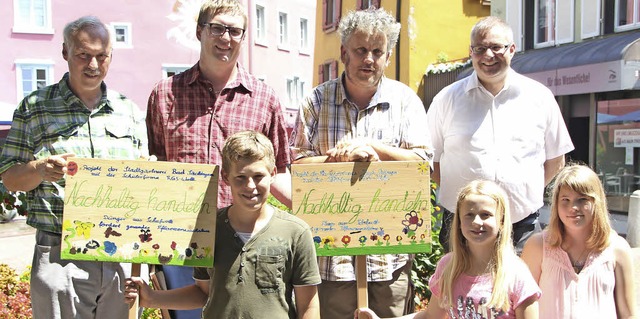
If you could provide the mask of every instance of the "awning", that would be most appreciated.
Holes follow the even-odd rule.
[[[538,81],[550,88],[556,96],[565,95],[636,89],[640,89],[640,30],[611,35],[595,39],[548,48],[531,50],[516,53],[511,64],[514,70]],[[459,79],[471,74],[472,70],[459,74]]]

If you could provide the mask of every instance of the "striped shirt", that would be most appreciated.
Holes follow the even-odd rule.
[[[323,155],[341,141],[357,138],[366,138],[380,141],[390,146],[412,150],[423,159],[431,162],[433,155],[429,133],[426,126],[426,114],[421,100],[409,87],[397,81],[383,77],[377,91],[371,100],[368,107],[360,111],[357,106],[348,100],[342,81],[344,74],[340,77],[324,83],[315,88],[310,96],[306,98],[300,109],[297,121],[291,139],[292,152],[295,159]],[[408,254],[398,255],[367,255],[368,281],[386,281],[392,279],[393,272],[405,265],[408,260]],[[335,257],[320,257],[318,262],[322,279],[332,281],[355,281],[354,258],[350,256],[337,256]]]
[[[23,99],[14,113],[12,126],[2,150],[0,158],[0,175],[14,165],[66,153],[74,153],[76,157],[87,158],[118,159],[136,159],[148,155],[146,129],[144,121],[144,114],[133,102],[117,92],[108,90],[103,81],[101,86],[103,94],[98,106],[90,111],[68,86],[68,72],[58,83],[33,92]],[[44,182],[27,193],[28,224],[40,230],[61,234],[62,224],[65,179],[56,182]]]
[[[247,72],[238,64],[237,78],[231,82],[218,94],[214,91],[212,84],[202,76],[197,63],[192,68],[157,83],[149,98],[147,112],[147,122],[150,154],[156,155],[159,160],[179,162],[222,165],[222,149],[226,138],[239,131],[250,130],[261,132],[270,139],[274,147],[277,168],[283,168],[290,163],[290,154],[288,148],[288,139],[280,102],[273,89]],[[225,207],[232,204],[231,190],[223,180],[219,179],[218,207]]]

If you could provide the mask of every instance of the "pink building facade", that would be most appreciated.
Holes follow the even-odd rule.
[[[109,73],[105,80],[109,88],[116,90],[133,100],[145,111],[148,97],[154,84],[160,79],[182,71],[194,65],[199,59],[199,43],[195,36],[196,20],[201,0],[124,0],[98,1],[65,0],[6,0],[0,6],[0,46],[4,48],[0,58],[0,122],[0,137],[5,137],[14,109],[22,98],[37,88],[58,82],[68,67],[62,57],[63,29],[66,23],[84,15],[96,15],[114,30],[113,57]],[[252,73],[272,86],[282,101],[285,117],[292,125],[299,102],[310,90],[313,76],[313,41],[315,21],[315,1],[295,0],[240,0],[248,10],[249,22],[240,63]]]

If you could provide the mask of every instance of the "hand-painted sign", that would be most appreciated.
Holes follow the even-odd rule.
[[[219,166],[211,165],[147,161],[70,158],[66,178],[61,256],[65,259],[211,267],[213,263],[213,251],[215,236]]]
[[[430,168],[427,162],[405,161],[407,162],[364,162],[309,164],[296,164],[291,166],[292,176],[292,185],[293,214],[303,219],[310,225],[316,246],[318,256],[382,254],[387,253],[414,253],[430,251],[431,212],[430,214]]]

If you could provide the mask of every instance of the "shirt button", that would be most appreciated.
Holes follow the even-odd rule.
[[[239,276],[239,281],[243,281],[243,276]]]
[[[246,252],[246,248],[244,247],[242,247],[242,251],[245,252]]]
[[[245,263],[243,262],[241,262],[240,265],[242,267],[244,267]]]
[[[208,89],[209,92],[212,92],[213,90],[210,86]]]

